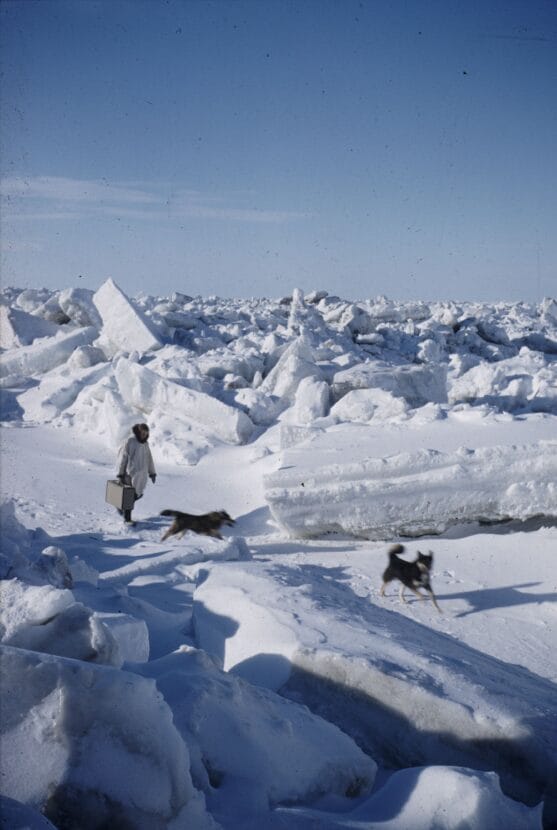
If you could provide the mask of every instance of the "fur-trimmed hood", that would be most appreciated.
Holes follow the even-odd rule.
[[[148,436],[144,437],[142,434],[142,430],[147,430],[149,433],[149,426],[145,423],[138,423],[133,425],[132,431],[137,440],[141,443],[146,443],[148,440]]]

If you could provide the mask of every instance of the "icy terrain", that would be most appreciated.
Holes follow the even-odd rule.
[[[2,641],[1,828],[155,828],[429,830],[557,827],[557,663],[555,656],[557,521],[557,304],[394,303],[382,297],[352,302],[317,291],[276,300],[127,296],[109,279],[96,292],[4,289],[1,296],[2,522],[0,636]],[[118,449],[136,422],[148,421],[158,477],[134,510],[135,526],[128,526],[104,500],[105,483],[116,474]],[[432,582],[442,614],[413,596],[402,604],[395,583],[379,596],[388,547],[402,541],[408,560],[419,550],[434,552]],[[197,514],[225,508],[237,521],[220,540],[192,534],[160,540],[170,521],[158,514],[167,507]]]

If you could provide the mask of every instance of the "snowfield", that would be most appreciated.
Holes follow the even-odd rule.
[[[148,830],[349,830],[507,830],[557,827],[557,662],[555,658],[557,521],[557,304],[395,303],[383,297],[351,302],[320,291],[278,299],[127,296],[112,279],[95,291],[4,288],[1,295],[2,505],[0,640],[1,644],[0,828],[22,829],[130,827]],[[135,422],[148,421],[158,478],[137,504],[130,528],[104,500],[106,480],[115,477],[119,447]],[[402,604],[394,582],[379,596],[388,547],[402,541],[406,559],[433,550],[432,582],[441,611],[412,595]],[[190,534],[160,542],[169,520],[159,515],[167,507],[197,513],[225,508],[237,521],[221,540]]]

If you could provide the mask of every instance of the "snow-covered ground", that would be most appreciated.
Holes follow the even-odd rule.
[[[383,298],[349,302],[317,291],[278,300],[127,296],[109,279],[97,292],[3,289],[1,311],[2,520],[0,637],[2,641],[1,828],[169,828],[384,830],[549,828],[557,826],[557,661],[555,657],[557,522],[557,304],[395,303]],[[115,474],[117,449],[137,421],[148,421],[158,477],[134,510],[135,526],[128,527],[104,500],[105,482]],[[413,596],[403,605],[394,582],[379,596],[388,547],[402,541],[409,559],[419,550],[434,552],[433,585],[441,611]],[[196,513],[225,508],[237,521],[222,541],[192,534],[160,542],[169,521],[158,514],[166,507]]]

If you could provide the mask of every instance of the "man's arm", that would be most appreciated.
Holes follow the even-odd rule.
[[[156,471],[153,459],[150,448],[147,444],[148,456],[148,473],[150,477],[155,476],[156,476]]]

